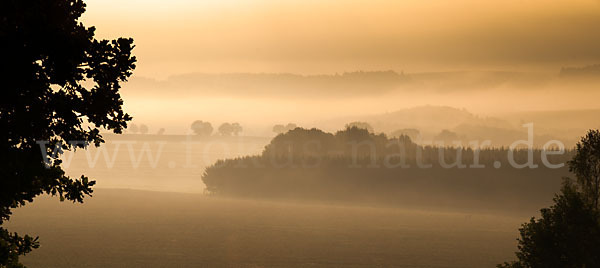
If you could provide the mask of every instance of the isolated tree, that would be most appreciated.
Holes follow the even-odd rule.
[[[127,130],[128,130],[132,133],[134,134],[139,132],[139,129],[137,125],[135,124],[130,124],[128,128],[127,126]]]
[[[541,209],[541,219],[532,218],[529,222],[521,225],[517,256],[518,260],[500,265],[498,267],[512,268],[561,267],[600,267],[600,212],[598,205],[597,177],[598,173],[598,151],[600,147],[600,133],[596,130],[591,130],[577,145],[576,155],[569,163],[570,170],[578,177],[574,183],[566,177],[560,193],[554,199],[554,204],[549,208]]]
[[[222,136],[231,136],[233,133],[233,129],[232,124],[228,123],[224,123],[220,125],[218,129],[218,133]]]
[[[141,126],[140,124],[139,130],[140,134],[147,134],[149,130],[150,129],[146,126],[148,125],[143,124]]]
[[[206,122],[199,120],[197,120],[192,123],[191,128],[193,132],[197,135],[202,136],[209,136],[212,134],[213,130],[212,124],[210,122]]]
[[[232,123],[231,125],[232,127],[233,135],[238,136],[240,132],[244,131],[243,130],[242,126],[238,123]]]
[[[60,200],[82,202],[85,196],[91,194],[95,182],[82,175],[78,180],[66,176],[61,166],[60,154],[65,150],[84,148],[91,144],[98,146],[105,141],[100,134],[100,129],[121,133],[132,118],[122,110],[123,102],[119,93],[120,85],[132,74],[136,59],[131,54],[133,47],[133,39],[99,40],[94,38],[95,27],[86,27],[78,20],[86,8],[82,0],[34,0],[28,1],[9,0],[0,2],[0,79],[2,89],[0,93],[0,166],[0,225],[9,220],[12,209],[24,205],[43,193],[60,196]],[[39,246],[37,239],[26,235],[22,237],[0,227],[0,267],[21,267],[18,258]]]
[[[365,122],[360,122],[357,121],[353,122],[347,123],[345,127],[346,129],[354,127],[368,130],[369,133],[374,133],[374,129],[373,128],[370,124]]]
[[[165,128],[160,128],[157,132],[156,134],[159,135],[163,135],[165,132],[166,131]]]

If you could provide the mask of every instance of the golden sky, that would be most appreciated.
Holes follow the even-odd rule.
[[[153,0],[90,0],[83,20],[88,26],[95,25],[99,37],[110,38],[121,36],[132,36],[137,46],[135,52],[139,59],[136,75],[162,78],[175,74],[193,72],[272,72],[329,73],[358,70],[375,70],[390,69],[407,72],[479,69],[493,70],[554,69],[564,66],[597,63],[600,58],[600,0],[469,0],[447,1],[421,0],[394,1],[384,0],[327,0],[323,1],[307,0],[206,0],[202,1],[182,0],[161,1]]]

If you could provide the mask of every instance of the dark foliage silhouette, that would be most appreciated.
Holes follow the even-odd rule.
[[[24,205],[43,193],[60,196],[60,200],[82,202],[85,196],[91,194],[94,182],[83,176],[78,179],[67,177],[61,167],[60,154],[65,150],[84,148],[91,144],[98,146],[103,142],[100,129],[121,133],[131,117],[122,110],[123,102],[119,93],[120,86],[132,73],[136,59],[131,54],[133,47],[133,39],[99,40],[94,38],[95,27],[86,27],[78,21],[85,9],[85,4],[79,0],[36,0],[30,1],[9,0],[0,2],[0,79],[2,86],[0,93],[0,139],[1,152],[0,159],[0,224],[10,219],[12,209]],[[21,237],[0,227],[0,267],[22,267],[18,257],[39,246],[37,239],[26,235]],[[38,142],[46,145],[44,151]]]
[[[569,163],[569,168],[578,178],[573,182],[570,178],[565,178],[561,192],[555,196],[553,206],[541,210],[541,215],[539,219],[532,218],[529,222],[522,225],[518,242],[517,261],[502,264],[497,266],[506,268],[567,267],[600,267],[600,211],[598,207],[598,170],[600,166],[600,131],[591,129],[576,146],[576,154]]]
[[[600,131],[596,130],[590,130],[581,140],[576,146],[576,156],[569,162],[570,170],[576,175],[577,181],[587,200],[596,210],[599,210],[600,188]]]

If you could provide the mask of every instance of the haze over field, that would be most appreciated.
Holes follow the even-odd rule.
[[[34,205],[17,212],[10,228],[20,232],[35,230],[43,239],[44,246],[26,258],[25,263],[30,267],[167,267],[347,267],[449,267],[464,268],[492,267],[498,262],[510,257],[515,246],[514,231],[527,216],[478,214],[455,212],[419,211],[415,210],[314,204],[266,202],[262,201],[209,198],[194,195],[129,191],[125,190],[99,190],[94,199],[81,206],[67,204],[57,205],[55,201],[45,198]],[[124,198],[129,201],[126,206],[118,203]],[[87,231],[73,233],[83,228]],[[70,243],[63,243],[66,237]]]
[[[480,118],[478,125],[503,129],[510,131],[522,130],[522,124],[532,122],[541,130],[540,135],[550,134],[572,145],[581,132],[592,126],[598,126],[597,88],[600,83],[600,75],[594,73],[582,76],[562,75],[558,73],[542,74],[507,72],[460,72],[419,74],[399,73],[392,71],[376,71],[372,72],[352,72],[333,75],[259,74],[191,74],[175,76],[165,80],[134,78],[124,89],[126,104],[136,115],[134,122],[165,128],[172,134],[188,134],[190,122],[199,119],[215,122],[237,121],[245,125],[245,134],[255,136],[272,136],[270,129],[276,123],[295,122],[301,126],[335,130],[352,121],[362,120],[376,125],[376,131],[389,133],[399,127],[412,128],[426,127],[428,131],[438,132],[444,129],[475,121],[463,122],[465,117]],[[449,121],[440,121],[436,113],[445,113],[436,107],[422,109],[428,105],[449,107],[467,111]],[[418,116],[406,119],[418,111],[425,112]],[[176,114],[176,118],[162,112],[166,110]],[[589,96],[582,100],[581,95]]]
[[[0,2],[0,151],[0,268],[27,267],[445,267],[600,267],[600,136],[600,72],[600,0],[402,0],[169,0],[35,0]],[[57,199],[85,204],[58,203]]]
[[[100,37],[131,36],[136,40],[136,51],[139,61],[134,77],[122,88],[126,107],[140,122],[166,128],[172,133],[183,134],[189,122],[198,119],[217,121],[240,121],[246,125],[247,134],[264,136],[275,122],[297,122],[303,126],[338,129],[344,125],[322,125],[315,123],[335,117],[384,113],[425,105],[438,105],[464,109],[483,117],[510,114],[511,118],[528,119],[513,113],[550,113],[568,109],[583,115],[598,107],[598,73],[595,79],[571,79],[561,74],[561,68],[593,65],[600,63],[600,39],[593,33],[600,32],[600,4],[597,0],[555,1],[482,1],[462,0],[448,2],[430,1],[255,1],[235,0],[202,2],[178,0],[166,4],[157,1],[137,2],[91,1],[82,20],[97,26]],[[577,131],[595,126],[596,122],[577,118]],[[560,138],[577,139],[573,131]],[[360,70],[373,75],[356,75]]]

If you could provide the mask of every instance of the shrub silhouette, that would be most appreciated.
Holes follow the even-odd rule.
[[[60,154],[65,150],[84,148],[91,144],[98,146],[104,142],[100,133],[101,128],[120,134],[132,117],[122,111],[123,102],[119,93],[120,85],[132,74],[136,59],[131,54],[133,47],[133,39],[100,40],[94,39],[95,27],[85,27],[79,20],[86,7],[82,0],[33,0],[29,1],[1,1],[0,6],[0,80],[3,88],[0,92],[0,144],[2,152],[0,159],[0,224],[10,219],[12,209],[33,201],[35,197],[44,193],[59,196],[61,201],[83,202],[84,196],[91,194],[94,182],[83,176],[78,179],[67,177],[61,166]],[[19,262],[19,257],[39,246],[37,238],[16,235],[0,227],[0,267],[23,267]]]
[[[497,265],[504,268],[535,267],[600,267],[600,212],[598,208],[598,170],[600,166],[600,131],[591,129],[576,146],[576,154],[569,163],[570,169],[577,177],[576,183],[565,177],[561,192],[555,196],[553,206],[541,210],[541,215],[539,219],[532,218],[529,222],[522,225],[518,242],[517,261]]]
[[[600,131],[596,130],[590,130],[581,140],[576,146],[576,155],[569,163],[570,169],[576,176],[578,185],[583,192],[584,196],[594,209],[599,210],[600,188]]]

